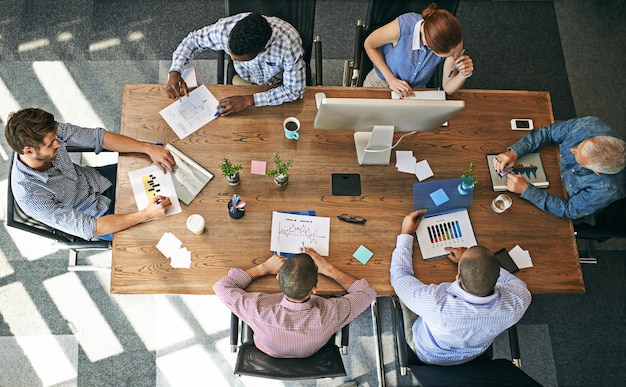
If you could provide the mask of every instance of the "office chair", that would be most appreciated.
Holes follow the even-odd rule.
[[[7,216],[6,218],[8,226],[56,241],[56,246],[69,250],[68,271],[82,271],[104,269],[108,268],[86,265],[78,265],[78,252],[83,251],[106,250],[111,249],[111,243],[103,240],[93,240],[89,241],[63,232],[47,225],[31,217],[24,212],[15,201],[12,191],[11,180],[12,168],[9,169],[7,196]],[[67,147],[69,152],[86,152],[93,151],[93,149],[88,149]]]
[[[350,86],[354,86],[361,87],[366,76],[372,70],[373,66],[364,49],[364,42],[368,35],[378,28],[388,23],[404,13],[411,12],[419,13],[434,1],[415,0],[411,1],[405,0],[370,0],[368,6],[365,22],[357,21],[355,40],[355,47],[352,65],[348,64],[344,64],[344,76],[343,85],[347,87],[348,83],[346,77],[351,75]],[[455,16],[458,6],[459,0],[441,0],[435,1],[440,9],[446,9]],[[427,85],[428,88],[436,88],[441,86],[442,81],[443,61]]]
[[[226,15],[229,16],[244,12],[256,12],[263,15],[270,16],[275,16],[291,24],[299,33],[301,38],[304,51],[304,60],[306,64],[306,80],[307,85],[323,85],[322,66],[322,46],[320,36],[313,36],[316,0],[225,0]],[[217,68],[217,84],[224,84],[224,69],[225,51],[218,51]],[[228,61],[226,79],[226,84],[232,84],[232,79],[235,73],[234,67],[232,61],[229,56]],[[310,63],[313,49],[315,52],[315,80],[312,79],[312,73]]]
[[[592,225],[584,223],[574,225],[575,237],[585,240],[588,256],[579,258],[581,263],[595,263],[598,261],[594,258],[593,241],[603,242],[611,238],[626,238],[626,222],[623,220],[626,219],[626,197],[614,202],[596,216],[596,224]]]
[[[235,374],[282,380],[297,380],[327,378],[346,376],[346,372],[342,361],[339,347],[335,343],[335,336],[331,337],[327,343],[316,353],[306,358],[274,358],[259,350],[254,344],[252,330],[245,322],[241,321],[241,343],[238,347],[239,318],[235,315],[231,314],[230,336],[231,352],[238,352],[234,370]],[[349,324],[341,329],[341,346],[343,355],[347,354]]]
[[[511,326],[508,330],[512,356],[512,361],[505,359],[492,359],[492,347],[488,349],[486,353],[465,364],[450,366],[444,366],[432,365],[421,362],[415,353],[408,345],[406,341],[403,319],[403,313],[398,298],[393,296],[394,308],[394,321],[398,360],[400,367],[401,375],[407,375],[409,368],[420,384],[425,387],[432,386],[503,386],[542,386],[521,370],[521,364],[516,325]]]

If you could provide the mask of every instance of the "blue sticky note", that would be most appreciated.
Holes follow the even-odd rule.
[[[353,254],[353,257],[360,261],[363,265],[365,265],[373,255],[373,252],[372,252],[365,247],[365,246],[361,245]]]
[[[449,201],[450,199],[442,188],[441,188],[429,194],[431,198],[437,207]]]

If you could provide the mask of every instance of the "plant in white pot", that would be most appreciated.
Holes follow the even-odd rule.
[[[266,176],[270,177],[274,177],[275,184],[282,187],[288,184],[289,169],[292,165],[293,160],[289,159],[283,163],[278,152],[274,152],[274,168],[266,170]]]
[[[219,166],[222,173],[227,179],[229,185],[235,186],[240,184],[240,177],[239,172],[242,168],[242,164],[232,164],[229,159],[225,157]]]

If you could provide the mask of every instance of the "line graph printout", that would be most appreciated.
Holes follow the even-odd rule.
[[[329,252],[330,217],[322,217],[284,213],[273,211],[272,216],[271,245],[270,249],[275,252],[296,254],[301,252],[300,247],[309,247],[314,249],[323,256],[328,256]]]
[[[211,121],[217,117],[215,114],[217,111],[219,103],[215,96],[209,91],[206,85],[202,85],[189,93],[188,97],[181,97],[171,104],[159,112],[160,114],[181,140],[183,139]]]

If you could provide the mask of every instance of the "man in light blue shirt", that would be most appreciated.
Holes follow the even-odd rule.
[[[393,252],[390,270],[392,287],[403,304],[407,341],[422,362],[439,365],[454,365],[468,362],[484,353],[498,335],[520,320],[531,302],[531,296],[524,282],[500,267],[496,257],[483,246],[448,248],[450,252],[448,258],[458,264],[458,273],[454,282],[446,282],[439,284],[425,284],[415,277],[412,262],[413,238],[425,210],[418,210],[404,217],[396,247]]]
[[[190,33],[179,45],[173,54],[166,91],[170,98],[176,98],[187,94],[187,86],[181,76],[183,70],[198,51],[210,50],[223,50],[231,57],[238,76],[246,82],[259,85],[280,85],[267,91],[249,95],[227,97],[219,101],[220,115],[226,115],[240,111],[250,106],[261,106],[276,105],[297,100],[303,97],[306,84],[306,68],[301,38],[296,29],[288,23],[276,17],[264,16],[254,13],[242,13],[236,15],[220,19],[215,23]]]
[[[81,148],[93,148],[97,154],[104,149],[119,152],[139,152],[147,154],[165,173],[167,168],[171,171],[174,160],[169,151],[151,143],[138,141],[126,136],[109,132],[102,128],[88,129],[65,123],[58,123],[52,114],[36,108],[26,108],[10,114],[5,129],[6,140],[15,152],[11,174],[11,187],[16,202],[27,215],[47,225],[69,234],[88,240],[97,237],[110,240],[110,234],[138,224],[151,218],[163,216],[171,203],[168,197],[158,196],[143,210],[125,214],[113,214],[113,206],[116,166],[107,166],[100,169],[74,164],[65,146],[73,146]]]
[[[522,176],[515,174],[507,174],[507,190],[517,193],[545,212],[563,218],[571,218],[575,224],[585,222],[595,226],[595,216],[610,204],[626,196],[626,143],[617,131],[601,120],[595,117],[583,117],[549,125],[541,129],[529,132],[516,143],[510,146],[507,151],[499,154],[494,162],[495,168],[499,171],[505,170],[514,166],[519,157],[537,151],[542,147],[552,144],[559,144],[561,177],[567,193],[567,198],[556,196],[530,185]]]

